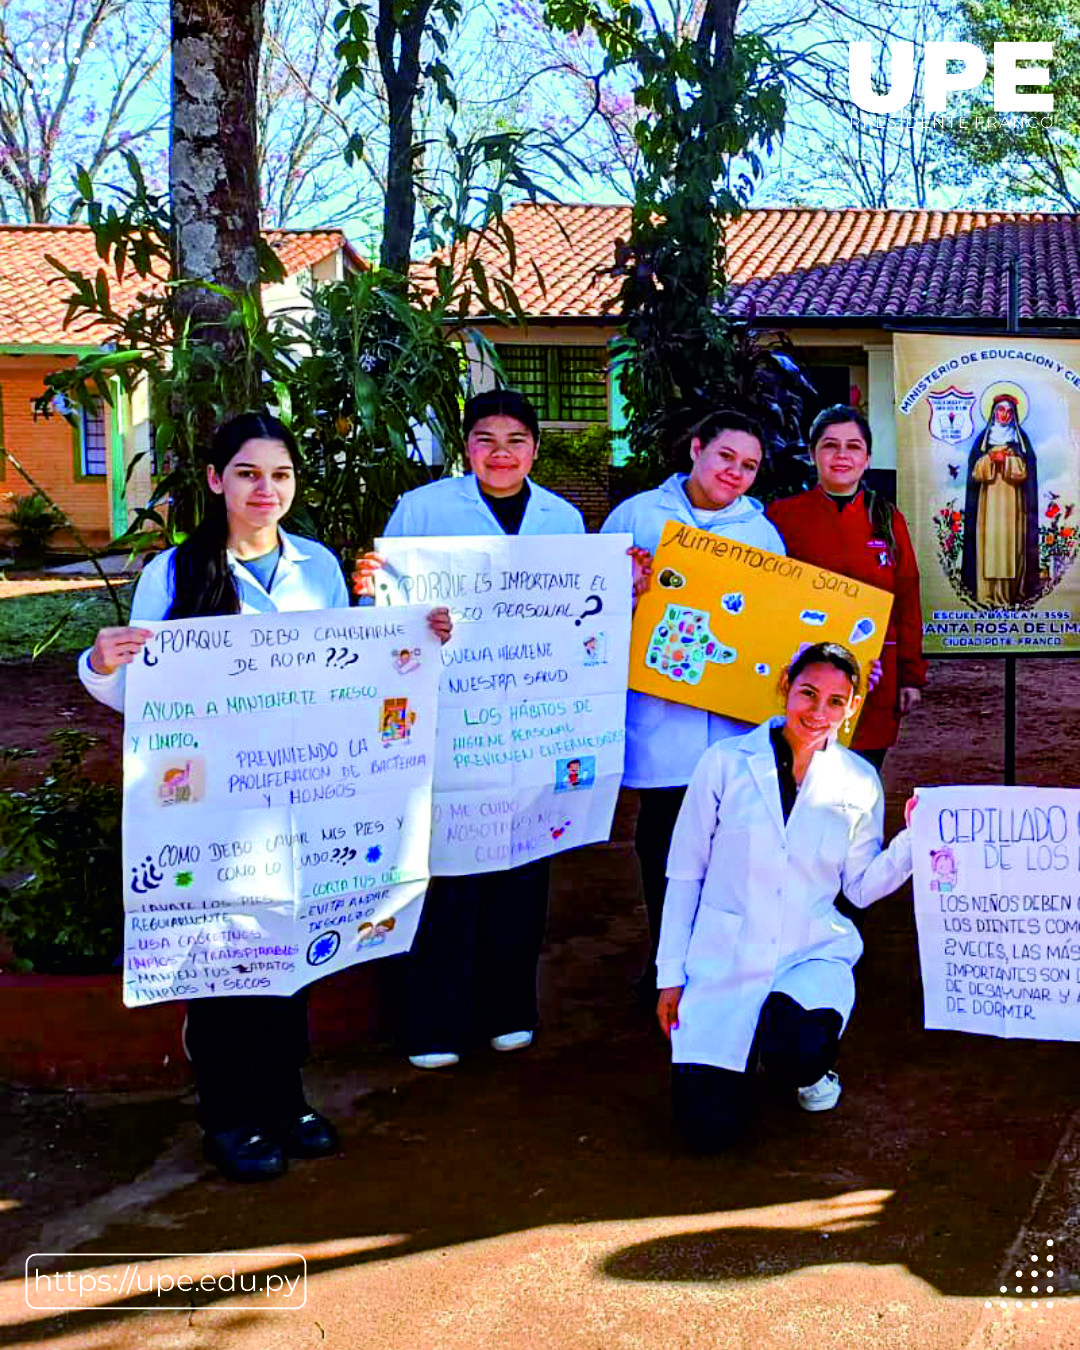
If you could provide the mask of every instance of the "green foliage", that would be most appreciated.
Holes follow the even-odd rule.
[[[612,433],[609,428],[600,424],[579,429],[545,429],[541,435],[538,454],[529,476],[540,484],[557,490],[560,483],[571,477],[606,487],[608,481],[612,454]]]
[[[26,660],[28,652],[36,657],[47,649],[60,653],[77,653],[91,645],[100,627],[115,625],[121,621],[105,588],[79,590],[77,599],[72,599],[72,591],[66,588],[50,592],[8,596],[0,600],[0,663]],[[124,614],[130,605],[131,585],[125,584],[113,588],[121,595]]]
[[[1045,114],[1000,113],[994,109],[991,77],[969,98],[962,114],[936,118],[957,153],[941,166],[937,177],[948,184],[977,174],[983,183],[987,207],[1012,210],[1018,202],[1027,209],[1080,210],[1080,145],[1075,134],[1080,117],[1080,47],[1075,40],[1080,22],[1080,0],[1029,0],[1018,6],[1007,0],[961,0],[962,37],[990,55],[991,72],[995,42],[1053,42],[1053,59],[1049,62],[1050,84],[1037,92],[1053,94],[1053,112]]]
[[[137,550],[173,543],[200,520],[206,487],[199,462],[208,447],[201,443],[203,426],[222,422],[239,408],[257,406],[265,396],[266,380],[285,372],[296,337],[272,333],[255,297],[201,282],[176,279],[172,260],[168,203],[148,189],[135,156],[126,154],[132,187],[110,189],[122,199],[122,211],[101,202],[87,174],[81,171],[76,180],[103,265],[92,279],[45,255],[72,286],[64,326],[104,325],[111,333],[104,350],[83,356],[75,365],[47,375],[45,392],[34,404],[37,415],[54,416],[57,403],[91,408],[96,400],[113,401],[113,376],[129,391],[147,381],[157,457],[169,467],[158,479],[150,501],[138,515],[123,543]],[[226,350],[214,338],[220,324],[174,323],[171,301],[181,289],[209,290],[226,299],[230,311],[224,327],[239,339]],[[121,280],[133,271],[144,284],[132,309],[117,310],[113,305],[110,274]],[[280,280],[284,272],[276,256],[264,245],[260,254],[260,280],[264,283]]]
[[[64,522],[63,516],[43,497],[36,492],[20,495],[9,494],[10,508],[2,517],[10,524],[17,558],[23,562],[38,562],[43,558],[48,541]]]
[[[415,426],[424,424],[434,432],[449,460],[462,458],[459,400],[467,365],[460,341],[447,333],[438,306],[428,310],[410,305],[402,296],[396,279],[375,271],[356,274],[313,291],[311,315],[297,324],[305,353],[283,377],[277,392],[283,418],[296,435],[304,457],[303,501],[295,514],[299,523],[342,555],[367,548],[385,524],[400,494],[428,479],[428,472],[416,453]]]
[[[484,314],[504,319],[522,317],[513,288],[514,240],[502,216],[507,197],[556,200],[549,183],[573,180],[575,163],[556,135],[536,128],[501,127],[494,131],[474,129],[468,112],[459,113],[453,73],[444,59],[464,13],[461,0],[403,0],[393,4],[356,0],[341,0],[333,24],[339,36],[335,52],[341,66],[336,90],[339,101],[356,92],[377,92],[390,122],[381,176],[385,184],[381,256],[383,270],[405,274],[417,244],[434,252],[455,252],[464,244],[464,263],[450,288],[460,294],[456,314],[466,316],[472,291],[481,300]],[[446,155],[425,155],[426,143],[417,137],[412,114],[424,85],[433,88],[447,116],[440,138]],[[509,259],[497,278],[491,277],[465,241],[471,232],[478,239],[485,231],[502,242]],[[358,130],[352,130],[344,153],[351,164],[370,154],[371,147]],[[441,276],[437,284],[446,312],[449,289]]]
[[[606,54],[607,71],[630,67],[636,80],[635,102],[641,114],[635,132],[643,167],[636,182],[630,238],[619,250],[616,271],[623,279],[618,303],[626,332],[613,346],[613,365],[619,373],[628,410],[630,446],[644,479],[658,481],[675,466],[685,467],[686,431],[717,406],[733,405],[767,423],[767,434],[774,457],[798,442],[799,374],[790,358],[728,316],[725,303],[723,220],[739,212],[763,171],[763,158],[783,129],[785,96],[769,47],[758,37],[734,33],[737,0],[706,0],[696,33],[686,25],[665,31],[649,4],[595,0],[549,0],[545,11],[553,24],[567,32],[592,27]]]
[[[58,748],[42,781],[31,789],[0,791],[0,873],[26,873],[20,882],[0,886],[0,928],[10,940],[21,968],[54,973],[89,973],[111,969],[120,952],[123,917],[120,830],[121,794],[119,787],[95,782],[86,773],[81,760],[98,739],[71,728],[53,733]],[[27,751],[0,749],[0,770],[26,757]]]
[[[478,294],[509,320],[508,304],[517,304],[501,277],[489,279],[468,255],[436,270],[433,293],[407,298],[407,279],[382,271],[364,272],[313,290],[310,309],[266,319],[254,297],[199,283],[228,300],[227,328],[237,333],[239,356],[223,350],[195,323],[173,330],[165,295],[186,283],[169,281],[168,217],[161,200],[149,194],[133,161],[134,184],[121,213],[95,199],[90,181],[80,181],[103,266],[93,280],[53,262],[72,285],[68,320],[104,323],[112,332],[111,350],[83,357],[75,366],[51,374],[37,412],[51,416],[58,392],[73,405],[112,399],[113,375],[129,390],[143,380],[148,384],[156,453],[166,468],[120,544],[136,552],[176,544],[201,519],[207,491],[202,465],[208,447],[200,442],[200,428],[221,423],[238,407],[271,406],[298,437],[307,469],[291,524],[343,554],[365,547],[383,526],[401,492],[425,480],[426,470],[409,451],[415,444],[414,424],[430,425],[450,459],[460,456],[460,399],[467,368],[463,353],[464,319]],[[131,267],[147,283],[134,310],[123,314],[112,307],[108,275],[124,276]],[[471,342],[490,355],[487,339],[470,331]],[[277,277],[266,260],[262,281]]]
[[[418,64],[418,78],[434,84],[439,101],[456,111],[457,104],[452,85],[452,74],[441,57],[447,50],[448,36],[458,24],[462,13],[461,0],[400,0],[392,6],[391,20],[398,30],[407,30],[417,25],[436,50],[428,60]],[[368,72],[372,57],[372,45],[391,38],[388,30],[379,31],[379,26],[385,22],[386,6],[378,5],[378,18],[373,25],[369,5],[361,0],[340,0],[340,8],[333,21],[335,29],[340,36],[335,52],[341,65],[336,94],[340,101],[353,91],[367,92],[370,84]],[[347,163],[358,159],[364,154],[364,141],[360,133],[353,131],[345,152]]]

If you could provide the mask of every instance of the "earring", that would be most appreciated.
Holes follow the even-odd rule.
[[[845,737],[851,734],[851,727],[850,716],[844,719],[843,730]]]

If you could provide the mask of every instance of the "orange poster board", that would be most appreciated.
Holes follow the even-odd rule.
[[[634,690],[756,723],[777,712],[777,685],[782,671],[804,645],[824,641],[840,642],[857,656],[865,680],[871,662],[880,655],[893,599],[890,593],[821,568],[669,520],[653,561],[652,584],[637,605],[632,625],[629,686]]]

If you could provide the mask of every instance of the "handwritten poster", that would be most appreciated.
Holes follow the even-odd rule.
[[[895,334],[895,356],[898,493],[920,566],[925,652],[951,654],[1065,652],[1080,650],[1080,405],[1080,344],[1076,340]]]
[[[335,610],[148,623],[155,635],[128,670],[126,692],[123,830],[125,909],[124,1002],[130,1006],[227,994],[284,994],[359,961],[409,949],[426,885],[440,644],[426,627],[427,606],[390,612]]]
[[[803,645],[824,641],[839,641],[857,656],[864,677],[882,649],[892,601],[890,593],[814,566],[669,520],[654,558],[651,585],[636,606],[631,641],[630,687],[643,693],[757,723],[777,711],[776,691],[781,672]]]
[[[1012,1038],[1080,1040],[1080,790],[1013,787],[946,787],[918,790],[919,803],[913,818],[914,889],[927,1028],[957,1030]]]
[[[376,604],[414,603],[449,606],[456,622],[452,640],[442,650],[430,865],[432,875],[462,875],[506,869],[571,848],[608,838],[623,769],[625,706],[631,599],[629,535],[386,539],[375,542],[387,565],[376,577]]]

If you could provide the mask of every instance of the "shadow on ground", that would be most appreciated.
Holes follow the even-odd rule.
[[[764,1092],[753,1134],[743,1146],[718,1159],[682,1153],[668,1130],[666,1045],[630,992],[645,941],[634,856],[625,841],[560,858],[543,977],[544,1028],[532,1052],[506,1057],[478,1051],[453,1072],[419,1075],[385,1054],[364,1054],[313,1073],[317,1098],[335,1111],[343,1127],[344,1154],[318,1163],[300,1163],[274,1185],[238,1189],[205,1174],[142,1208],[119,1209],[81,1249],[90,1265],[96,1252],[322,1247],[307,1266],[313,1275],[555,1226],[569,1238],[591,1225],[626,1224],[598,1265],[608,1279],[628,1283],[739,1282],[839,1264],[904,1267],[943,1295],[985,1299],[996,1293],[1003,1262],[1030,1221],[1075,1106],[1079,1053],[1073,1044],[1021,1042],[922,1031],[917,951],[909,891],[878,905],[861,917],[868,952],[858,970],[858,1002],[839,1065],[845,1092],[836,1112],[813,1117]],[[132,1104],[131,1127],[114,1135],[113,1180],[139,1173],[180,1116],[195,1159],[189,1101]],[[889,770],[891,828],[910,785],[948,780],[949,745],[930,738],[932,722],[924,713]],[[25,1207],[0,1214],[10,1277],[39,1242],[45,1212],[30,1189]],[[58,1134],[52,1167],[71,1168],[97,1120],[109,1137],[125,1108],[76,1113]],[[944,670],[940,680],[955,717],[985,691],[984,662]],[[0,1344],[34,1345],[73,1328],[70,1319],[29,1317],[0,1331]],[[994,781],[996,748],[989,741],[980,761],[968,740],[960,751],[969,781]],[[122,1320],[116,1311],[79,1313],[77,1327],[100,1331]],[[20,1197],[27,1182],[7,1150],[4,1197]],[[1060,1248],[1059,1292],[1073,1289],[1066,1246]],[[662,1231],[637,1241],[635,1221],[659,1219]],[[50,1221],[62,1232],[65,1214],[53,1212]]]

